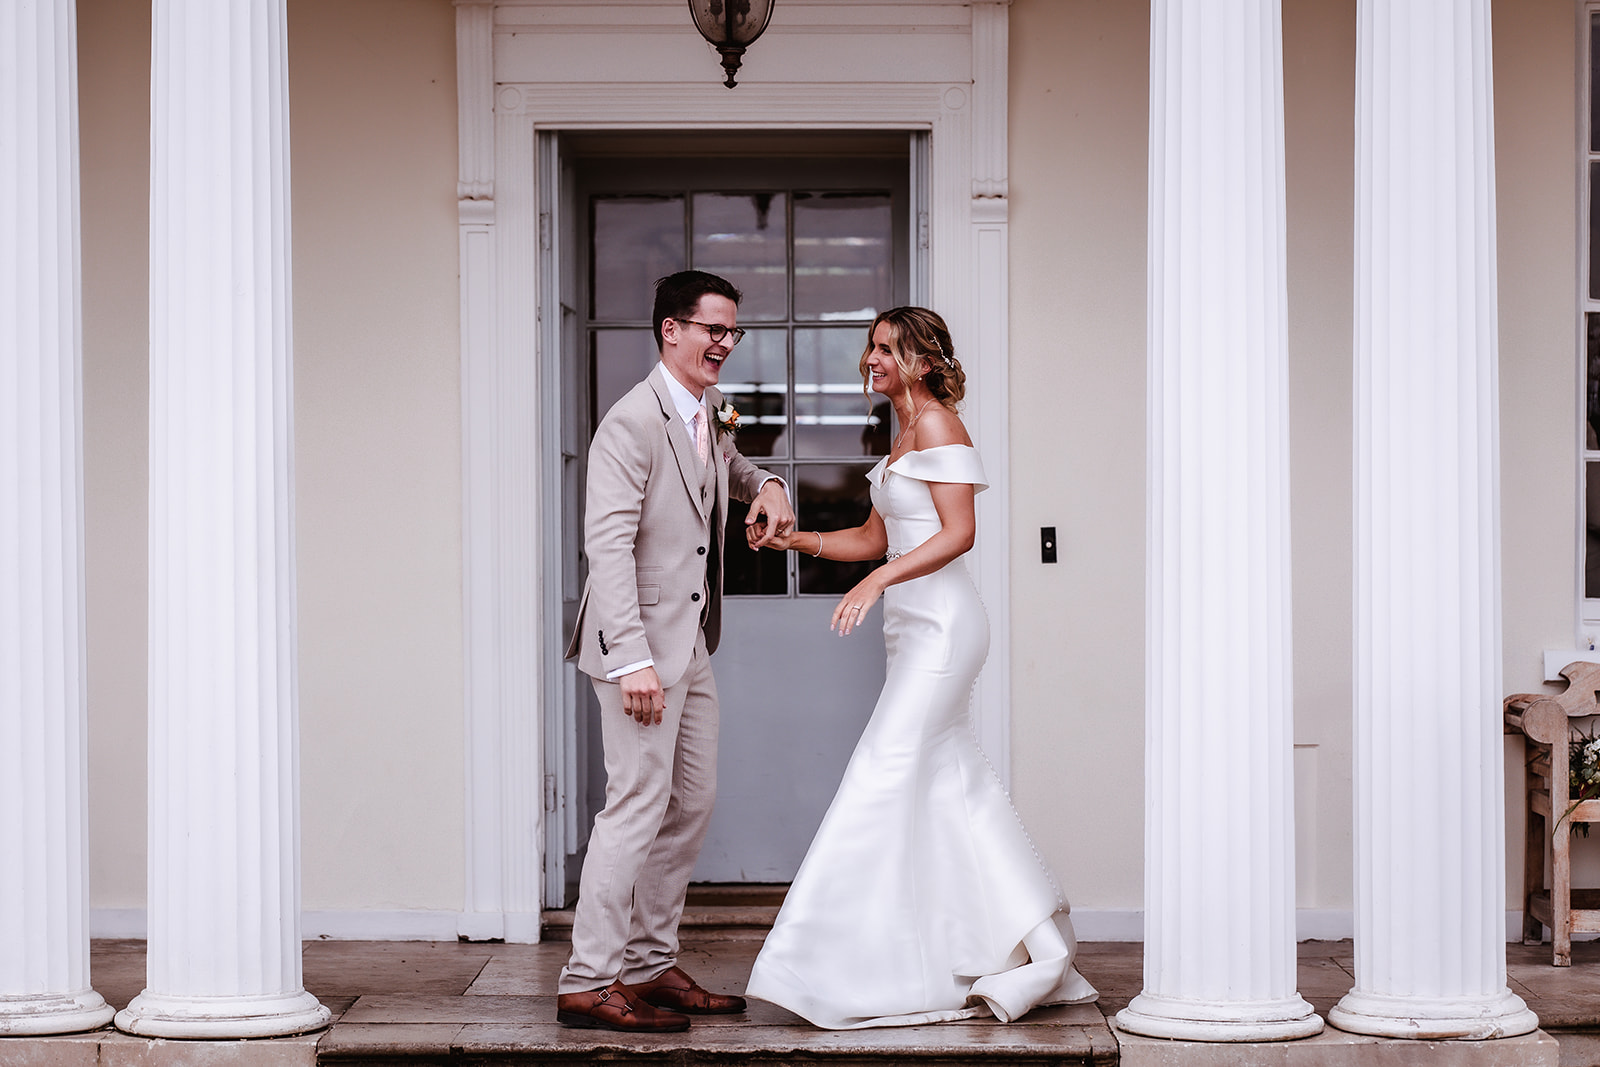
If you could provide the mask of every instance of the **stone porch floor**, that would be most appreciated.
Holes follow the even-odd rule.
[[[1080,970],[1103,994],[1097,1005],[1042,1010],[1009,1027],[987,1021],[843,1033],[816,1030],[783,1010],[755,1001],[748,1015],[698,1020],[688,1034],[633,1038],[563,1028],[553,1023],[555,978],[568,949],[560,940],[539,944],[317,941],[304,945],[304,985],[335,1013],[331,1029],[304,1037],[250,1042],[151,1041],[109,1031],[48,1038],[0,1038],[0,1067],[157,1067],[164,1064],[203,1064],[209,1067],[313,1067],[317,1063],[544,1064],[652,1062],[674,1064],[843,1064],[936,1063],[946,1067],[970,1064],[1281,1065],[1319,1064],[1386,1065],[1600,1065],[1600,941],[1575,944],[1572,969],[1553,968],[1548,949],[1508,945],[1510,986],[1538,1013],[1547,1032],[1499,1042],[1394,1042],[1355,1037],[1331,1029],[1307,1041],[1258,1045],[1199,1045],[1136,1038],[1113,1029],[1106,1020],[1137,994],[1141,984],[1141,945],[1130,943],[1087,943],[1081,947]],[[760,943],[757,936],[686,931],[685,968],[711,988],[741,991]],[[1302,994],[1323,1015],[1353,983],[1351,942],[1306,942],[1300,946],[1299,983]],[[123,1007],[144,985],[144,942],[94,941],[92,951],[93,984],[115,1007]]]

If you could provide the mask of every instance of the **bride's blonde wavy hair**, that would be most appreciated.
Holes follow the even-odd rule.
[[[966,393],[966,375],[957,357],[948,327],[940,315],[926,308],[905,305],[879,313],[868,328],[866,347],[857,366],[863,377],[863,392],[870,398],[870,375],[866,363],[873,350],[872,338],[880,322],[889,326],[891,352],[904,380],[908,383],[917,378],[917,363],[919,359],[926,365],[920,377],[936,400],[954,412]]]

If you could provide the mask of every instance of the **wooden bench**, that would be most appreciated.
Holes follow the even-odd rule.
[[[1561,671],[1569,686],[1560,694],[1514,694],[1503,701],[1506,732],[1523,735],[1527,773],[1527,827],[1524,864],[1523,944],[1542,944],[1542,926],[1551,928],[1554,965],[1571,965],[1571,940],[1573,933],[1600,933],[1600,889],[1572,889],[1570,848],[1573,824],[1600,823],[1600,798],[1575,803],[1569,794],[1571,719],[1600,714],[1600,663],[1574,662]],[[1545,848],[1550,850],[1551,886],[1545,888]]]

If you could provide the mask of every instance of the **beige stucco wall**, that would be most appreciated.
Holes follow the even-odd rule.
[[[304,906],[309,909],[461,909],[463,874],[463,768],[454,18],[450,0],[299,0],[289,5],[294,269],[296,483]],[[89,620],[92,906],[137,909],[144,901],[145,562],[147,505],[147,257],[149,6],[85,0],[79,5],[84,214],[85,452]]]
[[[1144,602],[1145,251],[1148,7],[1140,4],[1017,0],[1011,13],[1010,175],[1012,549],[1013,793],[1027,825],[1076,908],[1139,908],[1142,901]],[[1038,529],[1057,527],[1060,563],[1040,563]]]
[[[148,332],[149,6],[112,0],[84,0],[78,5],[82,271],[84,467],[89,780],[89,875],[92,907],[140,908],[145,901],[145,758],[148,429]]]
[[[304,891],[306,908],[458,908],[463,896],[464,793],[461,556],[461,480],[456,186],[457,170],[454,10],[448,0],[305,0],[290,7],[290,77],[294,156],[297,493],[300,566]]]
[[[453,10],[448,0],[299,0],[290,4],[304,885],[307,909],[460,909],[462,901],[462,689]],[[1103,0],[1015,0],[1010,18],[1013,791],[1036,840],[1079,909],[1142,907],[1147,5]],[[148,6],[103,0],[80,3],[92,901],[95,908],[139,908],[144,900]],[[1354,3],[1287,0],[1284,7],[1298,827],[1301,907],[1351,907],[1350,814],[1351,352]],[[1574,6],[1567,0],[1509,0],[1495,6],[1501,294],[1506,689],[1537,686],[1540,650],[1571,645],[1574,613],[1576,376]],[[1038,528],[1058,528],[1061,563],[1038,562]],[[1520,807],[1514,798],[1507,817],[1511,856],[1520,845]]]
[[[1572,0],[1524,0],[1494,5],[1498,211],[1504,680],[1506,692],[1538,690],[1543,676],[1542,651],[1575,647],[1577,608],[1578,464],[1580,379],[1577,242],[1578,7]],[[1520,744],[1507,742],[1508,908],[1520,909],[1524,801]],[[1600,884],[1600,837],[1574,839],[1575,883]]]
[[[1542,649],[1572,648],[1575,637],[1577,570],[1577,448],[1579,428],[1579,314],[1577,308],[1577,141],[1576,5],[1566,0],[1526,0],[1495,6],[1495,47],[1500,319],[1504,667],[1507,690],[1536,689],[1542,677]]]
[[[1297,904],[1302,908],[1347,909],[1352,906],[1352,583],[1353,579],[1352,428],[1353,189],[1355,5],[1290,2],[1283,11],[1291,482],[1291,527],[1295,726]]]
[[[1014,744],[1015,796],[1030,827],[1078,908],[1138,908],[1142,897],[1145,311],[1148,6],[1093,0],[1015,0],[1012,8],[1010,113]],[[1298,898],[1301,908],[1351,908],[1352,276],[1355,3],[1286,0],[1283,11],[1287,185]],[[1543,648],[1570,647],[1574,637],[1576,365],[1574,140],[1576,10],[1570,0],[1525,0],[1494,5],[1499,208],[1505,683],[1508,691],[1539,686]],[[1520,855],[1520,770],[1509,760],[1508,855]],[[1038,563],[1038,529],[1049,524],[1060,531],[1061,564]],[[1515,908],[1519,869],[1508,863],[1508,905]]]

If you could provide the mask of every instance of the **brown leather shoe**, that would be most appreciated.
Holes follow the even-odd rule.
[[[747,1003],[743,997],[712,993],[701,987],[679,967],[673,966],[652,980],[634,985],[629,988],[647,1003],[679,1012],[698,1014],[727,1014],[745,1012]]]
[[[560,994],[557,999],[557,1021],[564,1026],[640,1033],[679,1032],[689,1029],[690,1019],[673,1011],[664,1011],[645,1003],[634,991],[617,981],[602,989],[579,993]]]

